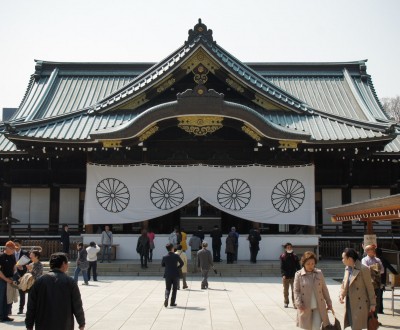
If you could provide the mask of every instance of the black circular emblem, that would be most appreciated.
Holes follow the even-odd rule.
[[[130,196],[129,190],[125,184],[119,180],[114,178],[107,178],[98,183],[96,190],[96,196],[99,203],[105,210],[109,212],[116,213],[123,211],[129,204]]]
[[[303,184],[299,181],[295,179],[285,179],[278,183],[274,188],[271,195],[271,200],[273,205],[275,209],[282,213],[289,213],[294,211],[299,208],[302,204],[304,200],[305,196],[305,190]]]
[[[179,184],[175,181],[171,179],[166,178],[162,178],[154,182],[150,189],[150,198],[153,204],[158,208],[162,210],[168,210],[175,207],[179,205],[183,202],[184,196],[183,190]]]
[[[219,204],[223,207],[234,211],[238,211],[244,209],[250,201],[251,197],[251,190],[249,185],[244,181],[240,179],[231,179],[224,182],[220,187],[218,191],[217,197]]]

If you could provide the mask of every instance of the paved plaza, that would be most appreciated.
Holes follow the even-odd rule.
[[[178,306],[165,308],[163,304],[164,282],[160,277],[114,277],[100,278],[98,282],[90,282],[90,286],[80,286],[86,318],[86,329],[95,330],[140,330],[144,329],[161,330],[172,330],[185,329],[192,330],[203,329],[223,330],[246,329],[252,330],[265,329],[286,330],[295,329],[296,311],[291,304],[287,309],[283,305],[281,278],[275,277],[210,277],[208,290],[200,290],[200,276],[189,277],[189,289],[178,291],[177,300]],[[391,292],[385,292],[384,299],[385,314],[380,316],[380,320],[383,324],[382,329],[400,329],[400,299],[395,300],[395,317],[392,316],[391,305]],[[343,325],[344,306],[338,302],[340,283],[330,278],[326,279],[336,314]],[[13,304],[13,317],[16,321],[9,323],[0,323],[0,329],[5,330],[24,328],[24,316],[17,315],[18,304]]]

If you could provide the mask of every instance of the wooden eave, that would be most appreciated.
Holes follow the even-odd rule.
[[[377,198],[364,201],[328,208],[325,210],[332,216],[331,218],[333,222],[353,221],[396,221],[400,220],[400,194],[381,198]]]

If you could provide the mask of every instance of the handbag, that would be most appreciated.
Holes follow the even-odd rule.
[[[374,330],[378,329],[379,325],[379,324],[378,320],[373,312],[369,312],[368,317],[367,329],[370,330]]]
[[[322,323],[321,327],[321,330],[342,330],[341,325],[338,319],[337,319],[333,310],[331,310],[332,314],[334,317],[334,323],[329,322],[329,325],[325,326]],[[329,314],[329,309],[328,311],[328,316]]]

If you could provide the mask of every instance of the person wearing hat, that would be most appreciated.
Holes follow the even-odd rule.
[[[291,287],[292,295],[292,301],[294,308],[296,308],[295,304],[293,287],[294,283],[294,278],[297,271],[301,269],[298,256],[293,252],[293,245],[289,242],[284,245],[285,251],[284,253],[280,255],[281,270],[283,287],[284,291],[284,307],[288,309],[289,299],[289,286]]]
[[[14,253],[16,248],[14,243],[11,241],[6,242],[4,252],[0,256],[0,322],[10,322],[14,320],[8,316],[8,312],[10,307],[7,303],[7,283],[13,284],[12,278],[15,271],[16,260]]]

